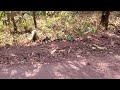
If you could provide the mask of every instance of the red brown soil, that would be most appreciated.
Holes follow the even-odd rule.
[[[67,41],[63,40],[57,41],[53,41],[46,44],[44,44],[36,43],[35,45],[27,46],[16,46],[0,47],[0,78],[3,79],[115,79],[120,78],[120,37],[116,35],[111,35],[111,36],[107,34],[101,35],[102,34],[98,35],[92,35],[87,37],[81,38],[79,38],[72,42]],[[97,45],[98,47],[95,46]]]

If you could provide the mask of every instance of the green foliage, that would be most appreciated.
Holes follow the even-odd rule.
[[[87,27],[85,27],[84,30],[85,34],[86,33],[90,32],[95,33],[96,31],[95,27],[91,26]]]
[[[23,19],[22,21],[21,19],[21,24],[26,26],[27,25],[27,21]]]
[[[40,11],[39,14],[40,15],[52,17],[60,17],[67,16],[72,13],[69,11]]]
[[[69,41],[74,41],[74,36],[71,34],[67,34],[66,36],[65,34],[65,39]]]
[[[0,18],[4,16],[5,16],[6,12],[5,14],[5,11],[0,11]]]
[[[64,39],[64,38],[69,41],[73,41],[74,39],[74,38],[83,36],[87,33],[95,33],[98,31],[97,28],[99,24],[101,13],[99,12],[100,13],[89,11],[36,11],[36,15],[37,25],[38,28],[37,33],[39,37],[39,38],[43,39],[47,36],[52,39]],[[26,33],[26,31],[33,30],[34,28],[33,14],[32,12],[34,11],[12,11],[12,14],[11,13],[11,11],[0,11],[0,43],[3,44],[7,42],[8,43],[12,44],[15,40],[16,44],[20,44],[21,43],[25,41],[23,40],[28,40],[27,38],[32,36],[31,35],[30,33]],[[8,24],[8,19],[7,15],[9,14],[12,15],[13,15],[19,32],[23,32],[22,33],[15,35],[14,40],[12,34],[10,33],[9,32],[13,30],[13,24],[11,20],[10,19],[10,24],[6,26],[6,25],[3,24],[3,21],[7,21]],[[110,20],[111,23],[116,23],[114,24],[120,25],[120,18],[116,16],[118,18],[115,18],[115,15],[111,15]],[[118,14],[117,12],[116,14]],[[6,37],[7,35],[7,39]],[[27,37],[26,36],[27,34]]]
[[[75,28],[74,32],[76,36],[82,36],[83,32],[81,29],[82,28]]]
[[[4,26],[3,27],[3,23],[4,22],[0,21],[0,32],[2,30]]]

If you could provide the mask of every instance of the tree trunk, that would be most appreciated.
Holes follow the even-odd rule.
[[[109,20],[110,11],[102,11],[101,21],[100,24],[106,29],[104,30],[108,30],[108,26]]]
[[[15,13],[11,12],[11,18],[13,25],[15,33],[16,31],[17,33],[17,26],[14,18],[14,14]]]
[[[36,16],[36,11],[33,11],[33,15],[34,25],[36,29],[37,27]]]
[[[7,16],[7,20],[9,26],[10,23],[10,13],[8,11]]]

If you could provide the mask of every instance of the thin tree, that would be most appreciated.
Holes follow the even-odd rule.
[[[14,30],[16,33],[17,31],[17,27],[14,17],[14,13],[15,12],[11,11],[11,15],[9,16],[11,16],[11,20],[13,24]]]
[[[10,23],[10,12],[7,12],[7,20],[9,26]]]
[[[33,11],[33,15],[34,25],[36,29],[37,27],[36,16],[36,11]]]

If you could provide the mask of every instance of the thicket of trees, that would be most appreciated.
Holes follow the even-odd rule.
[[[24,18],[23,17],[24,14],[28,14],[33,16],[34,26],[36,28],[37,28],[36,15],[37,14],[38,15],[42,14],[43,15],[53,16],[52,15],[56,16],[59,12],[55,11],[57,12],[53,11],[38,11],[40,12],[36,11],[1,11],[0,14],[0,19],[3,23],[3,25],[10,26],[8,25],[13,24],[14,31],[17,32],[18,31],[17,28],[16,22],[17,24],[18,22],[21,23],[23,22],[21,21],[26,19]],[[105,27],[105,29],[106,31],[108,27],[109,19],[110,11],[100,11],[102,12],[101,15],[101,22],[99,23],[103,24],[101,25]],[[17,16],[18,14],[19,16],[18,20],[15,20],[14,17]],[[74,11],[74,13],[79,13],[79,11]]]
[[[14,34],[15,39],[17,36],[15,38],[15,34],[30,33],[34,30],[36,29],[37,32],[37,30],[41,31],[42,27],[40,24],[40,23],[44,23],[42,21],[43,18],[46,23],[42,24],[45,25],[47,27],[46,30],[42,31],[43,35],[48,38],[47,35],[47,29],[49,32],[54,32],[55,35],[56,33],[56,37],[59,38],[61,34],[57,33],[59,32],[63,32],[68,35],[67,36],[65,35],[67,39],[72,40],[73,40],[73,33],[75,33],[76,37],[79,34],[83,33],[87,30],[94,32],[96,29],[95,27],[91,26],[90,26],[89,22],[85,22],[85,26],[83,27],[79,25],[75,20],[80,20],[75,18],[75,16],[79,15],[84,11],[0,11],[0,31],[9,32],[13,35]],[[100,26],[101,24],[105,31],[108,30],[109,23],[109,19],[110,15],[112,12],[108,11],[100,11],[100,17],[98,15],[98,18],[100,18],[99,24]],[[74,26],[72,28],[69,24],[69,29],[67,25],[70,23],[70,24]],[[59,23],[55,21],[57,19],[60,21],[60,25]],[[48,29],[52,27],[53,29],[53,31],[51,29],[51,31]],[[34,31],[34,35],[33,36],[37,35]],[[54,21],[54,25],[52,21],[53,19],[55,22]],[[74,23],[78,24],[75,26]],[[48,22],[47,19],[49,19],[49,20]],[[50,18],[51,18],[52,18],[51,21]],[[37,39],[33,40],[34,41]],[[86,13],[88,13],[87,11]],[[47,22],[47,26],[46,24]],[[83,29],[84,27],[84,31]],[[74,29],[76,30],[73,30]]]

